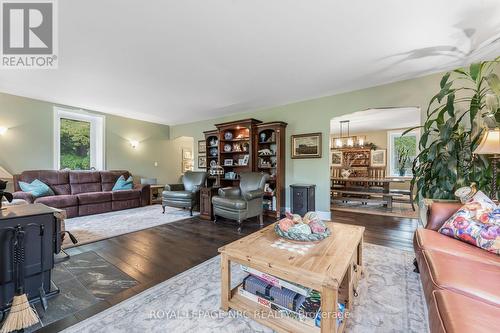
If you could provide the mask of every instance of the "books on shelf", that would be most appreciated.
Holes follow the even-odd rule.
[[[308,296],[312,289],[287,281],[265,273],[263,273],[247,266],[241,265],[241,269],[245,272],[252,275],[257,277],[275,287],[282,288],[286,288],[300,294],[304,296]]]
[[[276,311],[280,314],[287,317],[301,322],[312,327],[321,327],[321,319],[323,315],[320,307],[317,307],[312,311],[308,308],[307,297],[305,303],[299,307],[298,311],[294,311],[284,306],[279,304],[271,297],[263,295],[257,295],[244,289],[243,285],[240,285],[237,290],[239,295],[249,300],[259,304],[269,309]],[[338,312],[336,322],[339,327],[344,319],[346,313],[346,309],[344,304],[338,302],[337,307]],[[319,297],[319,292],[313,291],[318,295],[310,295],[310,297]]]
[[[313,327],[320,327],[320,320],[321,318],[319,310],[315,318],[311,318],[303,315],[301,315],[297,312],[292,311],[269,300],[263,297],[256,295],[244,290],[241,285],[238,289],[238,294],[249,300],[257,303],[265,307],[278,312],[283,315],[290,318],[297,320],[306,324]]]

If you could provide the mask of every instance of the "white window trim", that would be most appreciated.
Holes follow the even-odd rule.
[[[396,135],[402,136],[400,135],[407,130],[403,129],[400,130],[387,131],[387,143],[388,147],[387,152],[387,160],[388,164],[387,171],[389,177],[394,178],[411,179],[413,176],[405,176],[393,175],[393,170],[392,171],[393,163],[393,158],[395,157],[393,153],[393,142],[392,137]],[[416,153],[418,156],[419,152],[420,129],[416,129],[407,133],[415,134],[416,138]]]
[[[90,146],[95,148],[96,151],[91,153],[90,167],[99,170],[105,170],[105,116],[94,114],[80,110],[69,109],[58,107],[54,107],[54,149],[53,147],[54,155],[53,164],[55,171],[60,169],[60,118],[90,122],[91,126],[91,139]]]

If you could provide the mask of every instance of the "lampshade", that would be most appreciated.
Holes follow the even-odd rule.
[[[0,179],[9,180],[13,179],[13,176],[2,167],[0,165]]]
[[[483,137],[481,142],[477,148],[475,149],[474,154],[495,155],[500,153],[500,128],[493,129],[488,129]]]

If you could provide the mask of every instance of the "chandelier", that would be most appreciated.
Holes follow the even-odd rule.
[[[364,138],[358,138],[355,136],[350,136],[350,120],[344,120],[339,122],[340,124],[340,130],[339,137],[335,138],[334,141],[335,148],[352,147],[363,147],[364,145]],[[345,131],[347,135],[344,135],[344,131]],[[345,128],[347,128],[346,132]]]

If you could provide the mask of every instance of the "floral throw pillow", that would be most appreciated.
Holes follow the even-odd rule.
[[[476,246],[483,249],[500,255],[500,208],[482,192],[478,191],[472,199],[471,199],[455,213],[452,217],[447,220],[439,230],[440,233],[457,239]]]

